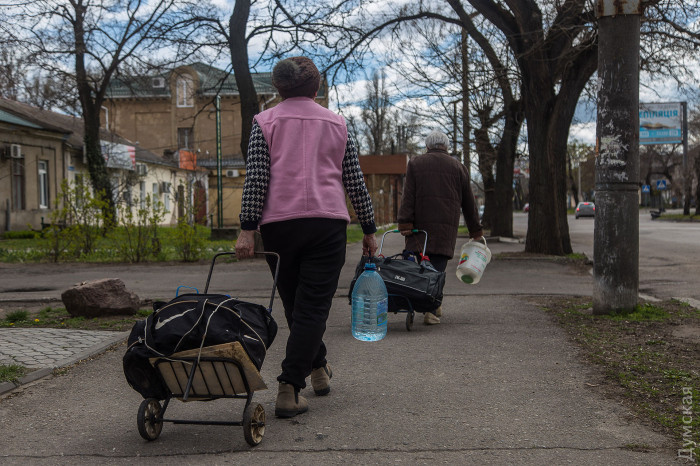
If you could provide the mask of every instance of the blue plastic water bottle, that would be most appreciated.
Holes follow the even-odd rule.
[[[367,262],[363,272],[358,278],[352,291],[352,333],[355,338],[362,341],[377,341],[383,339],[387,332],[388,294],[383,280],[376,270],[376,263]]]

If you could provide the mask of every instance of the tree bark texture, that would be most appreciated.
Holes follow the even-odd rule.
[[[248,57],[246,33],[246,29],[250,12],[251,0],[236,0],[235,6],[229,22],[229,44],[232,66],[240,98],[241,108],[241,150],[244,160],[247,160],[247,151],[254,117],[259,111],[258,98],[250,70]]]
[[[110,223],[116,219],[115,204],[112,193],[112,188],[107,170],[106,163],[102,153],[100,141],[100,110],[103,98],[104,92],[100,95],[93,95],[85,63],[86,46],[84,24],[87,7],[81,4],[75,4],[75,19],[73,23],[73,28],[75,44],[75,62],[76,84],[82,109],[84,136],[84,150],[87,161],[92,186],[95,194],[101,196],[106,203],[104,214],[106,222]]]

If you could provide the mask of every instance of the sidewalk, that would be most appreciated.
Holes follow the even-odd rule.
[[[4,306],[63,306],[59,295],[75,283],[102,278],[122,278],[129,289],[143,299],[171,299],[178,285],[192,285],[202,292],[209,267],[209,264],[125,264],[111,265],[69,264],[32,264],[4,279],[5,291],[0,294],[0,311]],[[0,330],[0,364],[20,364],[31,371],[16,383],[8,382],[0,383],[0,395],[20,386],[51,374],[56,369],[69,366],[102,352],[107,348],[126,339],[128,332],[96,331],[36,328],[19,328]],[[491,265],[483,281],[476,287],[466,287],[451,276],[445,288],[445,296],[468,290],[470,295],[495,294],[500,287],[502,294],[582,294],[580,284],[575,284],[575,291],[562,286],[559,267],[555,266],[552,273],[540,272],[535,286],[527,280],[519,280],[504,286],[498,276],[499,264]],[[231,273],[247,283],[244,287],[235,287],[240,297],[259,297],[271,281],[265,267],[251,267],[255,261],[234,265],[218,261],[212,279],[212,287],[227,287],[231,280],[226,279]],[[355,247],[350,245],[348,255],[348,261],[341,276],[337,297],[347,296],[347,287],[354,272]],[[488,242],[493,253],[523,250],[517,239],[495,239]],[[383,254],[390,255],[401,251],[402,237],[397,234],[385,235]],[[524,277],[531,276],[528,271],[532,266],[526,261],[511,260],[508,265],[508,274]],[[460,238],[454,255],[459,255],[460,246],[469,238]],[[422,314],[416,314],[416,325],[422,324]],[[456,259],[450,262],[450,273],[456,265]]]
[[[355,464],[539,464],[567,462],[580,465],[673,464],[683,440],[666,438],[638,422],[626,409],[596,390],[601,376],[582,363],[566,335],[531,301],[534,295],[591,294],[592,286],[587,275],[549,260],[493,260],[478,286],[463,285],[453,274],[454,260],[449,265],[441,325],[425,326],[419,313],[410,333],[405,327],[405,314],[390,314],[388,337],[377,343],[357,342],[350,334],[347,289],[359,256],[359,245],[350,245],[324,338],[334,370],[331,395],[317,398],[309,387],[301,393],[309,399],[309,412],[289,420],[273,418],[276,381],[288,331],[277,299],[272,310],[281,329],[260,372],[270,390],[256,392],[253,402],[261,403],[267,413],[265,437],[260,445],[250,450],[239,427],[165,425],[158,441],[144,442],[136,430],[136,416],[141,397],[126,384],[121,368],[124,344],[85,364],[76,365],[64,375],[16,389],[17,395],[0,399],[1,437],[0,461],[6,464],[141,464]],[[170,266],[133,268],[122,278],[142,299],[172,297],[177,284],[203,286],[208,266]],[[212,287],[241,290],[241,295],[263,303],[268,300],[271,282],[263,260],[222,265],[212,280]],[[167,413],[175,418],[240,420],[242,405],[234,400],[219,400],[207,403],[172,401]],[[493,253],[523,250],[522,244],[488,241]],[[66,279],[59,272],[52,276],[34,276],[33,284],[51,283],[54,287]],[[385,244],[385,254],[400,252],[401,238],[397,234]],[[38,271],[26,270],[14,279],[21,280]],[[105,332],[116,342],[125,337]],[[50,299],[53,292],[44,292],[40,299]]]
[[[100,353],[112,345],[122,341],[128,336],[128,332],[118,332],[39,328],[0,329],[0,364],[16,364],[26,367],[30,372],[16,383],[10,382],[0,382],[0,395],[14,389],[18,386],[29,383],[51,374],[54,369],[72,365],[79,361]]]

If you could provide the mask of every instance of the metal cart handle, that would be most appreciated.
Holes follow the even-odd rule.
[[[382,248],[384,241],[386,235],[390,233],[400,233],[400,230],[396,229],[394,230],[389,230],[385,232],[382,236],[382,237],[377,255],[381,255]],[[428,236],[427,231],[423,230],[412,229],[411,231],[414,233],[423,233],[425,236],[423,251],[422,255],[425,255],[425,253],[427,245],[427,238]]]
[[[276,285],[278,278],[279,266],[280,258],[279,254],[272,252],[263,251],[259,251],[254,253],[255,254],[275,256],[276,258],[276,263],[274,275],[273,285],[271,294],[270,303],[268,309],[271,313],[275,295]],[[235,252],[222,252],[217,254],[213,257],[212,261],[207,278],[204,293],[205,294],[207,293],[214,266],[217,258],[220,256],[226,255],[235,256]]]

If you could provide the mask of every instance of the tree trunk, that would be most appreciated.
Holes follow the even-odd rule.
[[[517,140],[520,132],[521,120],[519,102],[512,104],[506,111],[504,130],[497,152],[495,196],[495,211],[491,218],[491,236],[513,237],[513,206],[514,190],[513,183],[514,163],[516,155]]]
[[[100,111],[102,103],[102,99],[93,94],[85,63],[85,56],[87,49],[85,42],[84,19],[87,7],[83,5],[75,6],[76,19],[73,24],[75,45],[75,60],[76,82],[79,98],[81,103],[84,129],[84,150],[93,189],[96,195],[100,195],[105,202],[105,206],[103,211],[105,226],[112,226],[116,220],[116,213],[112,190],[106,165],[101,149],[100,140]]]
[[[482,178],[484,193],[484,215],[481,223],[484,228],[491,229],[496,210],[496,205],[495,188],[496,182],[493,171],[494,164],[496,163],[496,152],[490,141],[488,133],[490,123],[485,118],[481,117],[481,125],[474,129],[475,137],[475,144],[478,160],[478,168]]]
[[[112,188],[105,160],[102,152],[99,134],[100,128],[99,110],[95,109],[93,104],[83,105],[84,131],[84,149],[92,185],[94,192],[107,204],[103,210],[104,220],[105,227],[109,227],[114,225],[116,221],[116,211]]]
[[[528,129],[528,143],[530,154],[530,210],[528,218],[528,228],[525,251],[530,252],[557,255],[569,254],[573,252],[569,234],[566,204],[566,162],[569,131],[578,99],[587,79],[595,70],[595,54],[591,52],[581,60],[582,65],[577,73],[572,73],[560,83],[558,95],[554,93],[555,84],[547,78],[547,68],[538,68],[535,64],[523,76],[523,102]]]
[[[693,162],[694,166],[695,176],[696,181],[695,204],[695,215],[700,215],[700,152],[698,152]]]
[[[525,100],[524,104],[528,130],[530,157],[530,206],[525,251],[530,252],[557,255],[563,255],[571,252],[571,248],[566,220],[565,197],[566,192],[564,162],[568,131],[562,134],[554,133],[558,128],[554,123],[557,117],[554,113],[554,97],[545,101],[537,99],[548,94],[546,88],[523,93]],[[556,149],[561,146],[564,151],[557,154]],[[563,143],[556,143],[556,138],[563,139]],[[566,237],[561,233],[567,229]]]
[[[239,93],[241,105],[241,152],[247,162],[247,151],[254,117],[259,111],[258,99],[249,66],[247,48],[246,31],[251,5],[250,0],[236,0],[233,12],[229,22],[229,46],[233,71]]]

